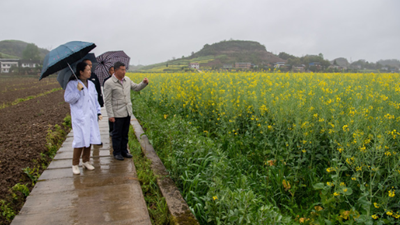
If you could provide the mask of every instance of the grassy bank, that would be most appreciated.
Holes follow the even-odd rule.
[[[57,151],[61,146],[71,128],[71,118],[68,114],[64,119],[62,126],[57,125],[57,124],[53,127],[49,127],[46,138],[46,144],[47,152],[40,153],[40,157],[37,159],[33,159],[34,166],[31,168],[29,167],[23,168],[23,171],[26,175],[26,179],[22,180],[9,189],[9,194],[6,199],[0,200],[0,220],[1,224],[10,224],[14,217],[17,215],[24,204],[27,196],[29,196],[30,192],[38,180],[41,174],[47,167],[51,162],[55,155]]]
[[[134,162],[137,174],[139,180],[150,217],[153,225],[159,225],[170,224],[171,219],[166,202],[160,191],[160,190],[157,184],[157,177],[153,173],[151,169],[151,161],[145,157],[141,149],[141,147],[135,135],[132,127],[130,127],[129,134],[129,141],[128,143],[130,151],[133,156],[133,160]]]

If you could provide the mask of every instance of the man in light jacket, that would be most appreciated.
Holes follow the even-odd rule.
[[[128,134],[130,123],[130,118],[132,114],[131,90],[140,91],[148,85],[149,80],[145,77],[140,84],[136,84],[127,77],[125,77],[126,69],[125,65],[121,62],[116,62],[114,65],[114,74],[104,84],[104,93],[106,110],[109,118],[109,121],[114,123],[114,127],[112,135],[113,154],[115,159],[120,160],[124,160],[124,158],[132,158],[132,155],[127,151],[128,138]]]

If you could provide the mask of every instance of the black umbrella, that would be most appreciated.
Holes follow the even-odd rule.
[[[95,66],[96,68],[97,62],[94,53],[89,53],[84,57],[76,62],[70,65],[70,67],[67,67],[63,69],[59,72],[58,73],[57,79],[59,83],[63,89],[66,89],[67,84],[74,73],[73,71],[76,71],[76,67],[78,63],[88,59],[92,62],[92,71],[93,73]]]
[[[44,61],[43,66],[39,80],[67,67],[71,67],[69,65],[81,59],[89,53],[92,49],[96,47],[95,43],[77,41],[73,41],[59,46],[48,53],[45,57]]]

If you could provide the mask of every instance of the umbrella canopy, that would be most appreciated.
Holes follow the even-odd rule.
[[[92,73],[94,70],[96,65],[98,64],[94,53],[89,53],[81,59],[74,63],[70,65],[71,67],[72,68],[66,67],[68,68],[65,68],[58,73],[57,80],[60,84],[63,89],[65,89],[67,85],[68,82],[73,74],[73,71],[76,71],[76,67],[78,63],[88,59],[91,61],[92,61]]]
[[[87,55],[92,49],[96,47],[95,43],[77,41],[74,41],[61,45],[54,49],[49,52],[45,57],[43,64],[43,66],[39,80],[67,67],[68,65],[77,61]]]
[[[130,57],[126,55],[123,51],[110,51],[104,53],[96,58],[98,63],[99,63],[95,69],[95,73],[97,76],[101,85],[103,86],[104,80],[105,79],[110,76],[108,71],[111,66],[114,66],[114,62],[115,63],[119,61],[125,64],[128,70],[129,66]]]

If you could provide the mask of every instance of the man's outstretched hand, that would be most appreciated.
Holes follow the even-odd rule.
[[[149,82],[148,78],[144,78],[143,80],[143,84],[144,83],[148,84]]]

